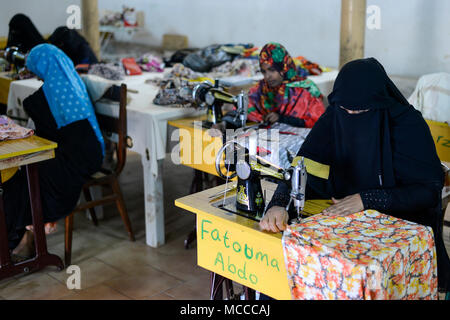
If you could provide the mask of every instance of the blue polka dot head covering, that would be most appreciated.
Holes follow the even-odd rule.
[[[63,127],[73,122],[85,119],[88,119],[104,151],[104,142],[95,114],[93,106],[90,99],[85,85],[77,73],[72,62],[64,52],[55,46],[50,44],[41,44],[34,47],[30,52],[26,61],[26,68],[45,81],[42,87],[51,111],[56,122],[58,128]]]

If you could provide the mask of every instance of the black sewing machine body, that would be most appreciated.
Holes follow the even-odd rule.
[[[285,181],[291,182],[291,191],[289,203],[285,209],[288,211],[292,202],[299,218],[304,207],[305,201],[305,194],[307,174],[303,159],[295,165],[285,170],[275,166],[266,161],[254,152],[250,153],[248,148],[244,147],[233,140],[226,142],[219,151],[216,157],[216,170],[220,176],[228,181],[237,176],[237,180],[235,202],[234,206],[228,202],[218,206],[229,212],[244,216],[259,221],[265,213],[266,203],[265,195],[261,186],[261,179],[268,178],[272,180]],[[222,172],[220,163],[223,158],[223,152],[227,150],[224,162],[225,170],[232,175],[226,175]],[[249,149],[256,149],[256,147],[252,147],[250,142]],[[229,148],[234,148],[234,150],[229,150]]]
[[[215,80],[214,86],[209,81],[205,81],[195,86],[192,92],[192,98],[197,105],[206,109],[206,113],[207,117],[206,121],[203,121],[202,126],[206,128],[211,128],[212,125],[220,123],[223,119],[222,106],[226,103],[232,104],[236,107],[235,118],[237,124],[236,127],[244,127],[246,123],[248,100],[247,95],[242,92],[236,96],[226,92],[224,88],[220,87],[219,80]]]

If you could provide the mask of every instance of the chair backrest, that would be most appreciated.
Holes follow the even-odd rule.
[[[123,169],[126,161],[127,135],[127,115],[126,111],[127,99],[127,87],[124,83],[119,87],[114,85],[107,91],[103,97],[103,101],[119,102],[119,113],[118,118],[96,112],[96,116],[101,130],[103,134],[105,141],[108,140],[116,144],[116,148],[117,163],[114,171],[116,175],[119,175]]]

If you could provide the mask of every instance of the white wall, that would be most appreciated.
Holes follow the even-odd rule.
[[[365,52],[366,56],[374,56],[381,62],[390,73],[401,75],[408,75],[417,76],[428,73],[441,72],[450,72],[450,0],[367,0],[368,4],[377,4],[381,10],[381,30],[366,31]]]
[[[28,16],[42,35],[49,35],[58,27],[66,24],[66,21],[69,15],[66,12],[67,7],[71,5],[80,5],[80,0],[0,0],[0,36],[5,37],[8,35],[8,25],[11,18],[18,13],[22,13]]]
[[[289,52],[294,56],[301,55],[321,64],[333,67],[338,65],[339,55],[340,0],[99,0],[99,10],[106,9],[121,10],[123,3],[145,13],[145,32],[135,37],[136,42],[157,46],[161,44],[163,33],[175,33],[188,35],[190,46],[203,47],[213,43],[227,43],[250,42],[259,47],[270,41],[277,41],[285,45]],[[389,74],[412,76],[441,71],[450,72],[450,0],[367,0],[368,5],[377,4],[381,10],[381,30],[366,30],[365,55],[376,57],[385,67]],[[0,19],[0,36],[7,36],[9,19],[17,12],[28,14],[42,34],[49,34],[58,26],[65,24],[68,15],[65,11],[70,4],[80,4],[80,0],[1,0]]]
[[[161,45],[163,33],[177,33],[187,35],[191,46],[201,47],[214,43],[224,43],[251,42],[260,47],[269,41],[277,41],[285,45],[291,55],[302,55],[318,63],[334,67],[338,66],[339,54],[340,0],[150,0],[129,0],[125,3],[145,12],[147,35],[135,38],[136,42]],[[367,5],[378,5],[381,10],[381,30],[366,30],[366,45],[365,56],[377,57],[391,75],[416,76],[428,73],[442,71],[450,72],[450,0],[367,0]],[[99,8],[120,10],[125,0],[99,0]]]

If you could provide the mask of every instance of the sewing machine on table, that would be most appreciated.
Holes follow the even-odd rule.
[[[207,108],[207,120],[202,122],[202,126],[206,128],[211,128],[212,125],[220,123],[223,117],[222,109],[223,103],[228,103],[232,104],[236,107],[235,122],[237,123],[237,127],[245,127],[247,118],[248,98],[247,94],[242,91],[237,95],[233,95],[225,91],[220,85],[219,80],[216,79],[213,86],[208,80],[198,84],[192,89],[192,98],[195,103],[202,108]]]

